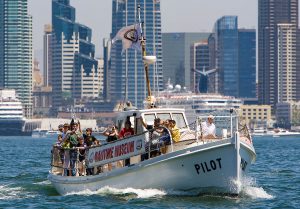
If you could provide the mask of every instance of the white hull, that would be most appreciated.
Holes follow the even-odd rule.
[[[58,192],[62,195],[69,193],[78,192],[85,190],[96,191],[103,187],[107,186],[120,189],[129,187],[139,189],[153,188],[167,190],[196,190],[200,192],[209,192],[235,194],[240,192],[240,185],[234,182],[238,182],[241,177],[248,169],[250,164],[255,161],[256,155],[253,146],[243,142],[235,143],[235,138],[223,140],[204,144],[200,141],[198,146],[196,142],[183,149],[159,156],[136,164],[129,167],[125,167],[108,172],[93,176],[69,177],[54,175],[51,172],[48,177]]]

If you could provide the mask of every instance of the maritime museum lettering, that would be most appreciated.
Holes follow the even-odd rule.
[[[198,175],[202,173],[210,172],[215,170],[220,169],[222,168],[221,159],[222,158],[218,158],[215,160],[205,161],[198,164],[199,163],[195,164],[194,165],[194,166]]]
[[[139,135],[141,136],[132,137],[125,139],[119,141],[114,143],[103,146],[92,148],[89,150],[88,159],[88,166],[93,166],[100,165],[108,163],[115,161],[124,159],[143,153],[145,150],[143,135]]]

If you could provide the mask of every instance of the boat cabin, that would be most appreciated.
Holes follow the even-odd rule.
[[[129,120],[131,123],[132,127],[134,130],[135,134],[140,134],[148,130],[144,127],[141,120],[140,119],[142,118],[145,124],[149,125],[153,125],[154,123],[154,119],[159,118],[163,121],[168,120],[174,120],[176,121],[176,125],[181,131],[185,131],[189,129],[187,121],[183,109],[171,108],[152,108],[150,109],[134,110],[130,110],[122,112],[120,112],[116,120],[116,126],[118,130],[122,130],[125,126],[125,122]]]

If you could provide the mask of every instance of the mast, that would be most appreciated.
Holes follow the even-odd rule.
[[[141,36],[141,40],[142,54],[143,58],[147,56],[146,49],[146,41],[144,37],[142,26],[141,18],[140,13],[140,5],[138,5],[138,20],[140,28]],[[148,63],[144,61],[144,68],[146,76],[147,90],[148,94],[148,98],[150,98],[152,96],[150,84],[149,75],[149,67]]]

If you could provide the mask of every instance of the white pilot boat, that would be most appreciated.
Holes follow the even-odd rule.
[[[201,130],[192,130],[186,123],[184,112],[182,109],[147,109],[143,110],[134,110],[122,112],[117,121],[121,128],[124,124],[125,120],[130,119],[135,128],[137,135],[105,145],[89,149],[86,155],[86,166],[92,168],[101,166],[102,170],[100,173],[88,176],[62,176],[63,170],[59,165],[52,162],[53,167],[50,170],[48,178],[61,195],[85,190],[96,191],[106,186],[122,189],[130,187],[140,189],[153,188],[167,190],[196,190],[200,192],[207,192],[233,194],[239,194],[242,186],[240,182],[241,177],[246,174],[249,167],[256,159],[256,154],[250,137],[245,129],[238,131],[237,119],[236,115],[215,117],[217,127],[217,135],[228,132],[220,138],[212,140],[200,140]],[[175,119],[180,126],[181,136],[180,142],[171,144],[167,146],[167,153],[141,161],[141,154],[145,153],[149,154],[151,150],[155,150],[152,145],[150,148],[147,144],[158,140],[151,136],[136,119],[141,116],[147,121],[145,122],[150,124],[153,118],[170,118]],[[106,167],[107,164],[127,159],[130,158],[130,165],[122,167],[116,167],[109,171]]]
[[[247,128],[239,125],[237,114],[233,111],[215,112],[216,135],[220,138],[212,139],[203,139],[201,121],[205,120],[207,116],[195,118],[195,123],[188,125],[184,110],[171,108],[154,108],[148,73],[148,66],[156,61],[153,56],[146,56],[144,36],[141,40],[148,92],[147,109],[123,111],[119,113],[116,124],[119,131],[124,127],[125,121],[130,120],[136,134],[127,138],[103,145],[89,148],[85,155],[85,168],[94,169],[94,174],[88,175],[64,176],[60,155],[54,147],[52,158],[52,166],[47,177],[61,195],[79,192],[86,190],[95,191],[107,186],[112,188],[123,189],[127,188],[144,189],[149,188],[167,190],[194,190],[205,193],[210,192],[216,193],[239,194],[242,188],[241,179],[246,173],[257,157]],[[181,136],[179,142],[174,143],[170,134],[170,144],[163,146],[159,143],[160,137],[145,129],[140,120],[141,115],[147,125],[152,125],[155,118],[175,120],[177,125],[180,129]],[[153,152],[161,152],[164,154],[152,155]],[[124,167],[120,161],[128,163]]]

